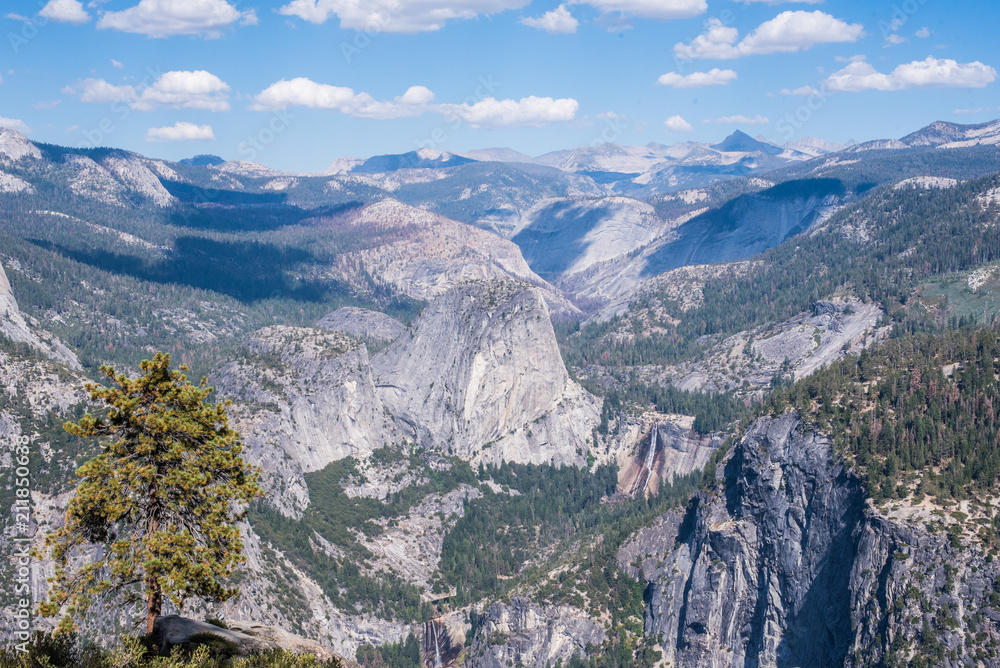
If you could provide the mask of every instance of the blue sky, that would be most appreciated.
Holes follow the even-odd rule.
[[[286,0],[6,0],[0,24],[0,124],[19,128],[35,140],[73,146],[109,145],[171,160],[205,152],[296,171],[322,170],[338,157],[403,152],[425,146],[453,152],[503,145],[533,155],[610,140],[623,144],[717,141],[737,128],[781,143],[807,134],[838,142],[900,136],[938,119],[972,123],[1000,117],[995,29],[1000,23],[999,3],[932,0],[861,1],[605,0]]]

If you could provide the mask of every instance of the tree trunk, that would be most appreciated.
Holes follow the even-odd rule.
[[[151,578],[147,581],[148,589],[147,612],[147,634],[152,634],[156,618],[161,615],[162,609],[162,592],[158,584]]]
[[[146,573],[146,580],[148,596],[147,601],[147,634],[152,634],[155,620],[162,612],[162,589],[154,574]],[[149,494],[150,504],[147,511],[148,514],[145,541],[149,542],[160,528],[161,507],[157,498],[158,486],[155,481],[151,487]]]

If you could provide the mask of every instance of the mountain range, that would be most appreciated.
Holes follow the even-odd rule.
[[[100,446],[64,432],[60,425],[97,409],[82,389],[108,365],[130,374],[158,350],[213,385],[267,490],[242,525],[247,557],[233,601],[187,608],[185,615],[282,626],[369,665],[492,668],[515,666],[998,666],[1000,629],[1000,466],[996,453],[1000,415],[1000,120],[975,126],[937,122],[900,138],[838,145],[807,137],[781,146],[737,131],[716,144],[621,146],[609,143],[531,157],[506,148],[341,158],[321,174],[288,172],[205,154],[173,163],[114,148],[80,149],[38,143],[12,129],[0,129],[0,439],[33,436],[30,538],[37,547],[62,520],[77,468]],[[134,614],[117,599],[98,603],[82,630],[105,642],[131,630]],[[11,451],[0,447],[0,507],[16,503]],[[33,600],[41,599],[54,563],[37,559],[31,566]],[[0,551],[11,552],[14,527],[7,513]],[[0,606],[11,613],[18,602],[0,591]],[[12,580],[14,564],[3,559],[0,580]]]

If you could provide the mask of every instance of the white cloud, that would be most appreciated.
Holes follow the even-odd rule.
[[[257,95],[251,108],[258,111],[271,111],[296,106],[333,111],[361,118],[388,119],[419,116],[428,112],[437,112],[450,120],[464,122],[476,128],[526,126],[538,126],[547,123],[573,120],[578,109],[577,100],[529,97],[518,100],[497,100],[491,97],[472,104],[434,104],[434,94],[424,86],[414,86],[392,101],[378,101],[368,93],[355,91],[350,88],[317,83],[307,78],[277,81]]]
[[[434,93],[424,86],[411,86],[404,94],[395,100],[401,104],[416,105],[424,105],[429,104],[433,101],[435,97]]]
[[[60,98],[55,100],[38,102],[31,105],[34,109],[46,110],[52,109],[60,105],[62,101]]]
[[[0,127],[4,127],[12,129],[25,134],[30,133],[32,129],[19,119],[15,119],[0,117]]]
[[[717,67],[707,72],[694,72],[688,75],[684,75],[674,72],[664,74],[659,77],[657,83],[661,85],[670,86],[676,88],[690,88],[725,85],[737,79],[737,73],[731,69],[722,70]]]
[[[579,108],[578,102],[570,98],[559,99],[531,96],[519,100],[487,98],[473,104],[449,105],[439,105],[438,110],[448,119],[460,120],[475,128],[521,127],[537,127],[548,123],[573,121]]]
[[[953,113],[957,115],[973,115],[983,113],[988,109],[980,107],[978,108],[958,109],[954,109]]]
[[[279,14],[298,17],[311,23],[322,24],[334,16],[339,17],[341,28],[362,30],[368,32],[414,33],[440,30],[449,20],[474,18],[481,14],[495,14],[510,9],[521,9],[531,0],[293,0],[277,10]]]
[[[203,141],[215,139],[213,130],[209,124],[199,126],[192,123],[180,121],[173,126],[150,128],[147,132],[145,138],[147,142]]]
[[[760,115],[757,115],[751,118],[744,115],[735,115],[733,116],[720,117],[715,119],[704,119],[704,123],[723,124],[761,125],[768,125],[769,119]]]
[[[96,26],[101,29],[112,29],[125,32],[142,34],[154,38],[161,38],[173,35],[200,35],[214,39],[221,35],[221,30],[234,24],[251,25],[258,23],[254,10],[241,11],[225,0],[141,0],[136,6],[120,11],[107,12],[102,15]]]
[[[114,59],[111,59],[111,63],[114,68],[119,69],[123,69],[124,67],[123,63],[120,62]]]
[[[707,0],[572,0],[573,4],[586,4],[596,8],[605,13],[610,13],[614,12],[646,18],[666,20],[689,18],[699,15],[707,11]]]
[[[809,96],[818,95],[819,91],[813,87],[807,85],[794,89],[784,89],[779,92],[783,95],[796,96]]]
[[[543,30],[555,34],[562,34],[575,33],[579,24],[578,20],[574,18],[568,10],[565,4],[561,4],[555,9],[546,13],[539,17],[526,17],[521,19],[520,23],[527,26]]]
[[[351,88],[317,83],[305,77],[276,82],[257,95],[251,108],[260,111],[283,109],[294,106],[335,111],[356,117],[386,119],[418,116],[424,113],[433,97],[433,92],[422,86],[412,87],[392,102],[379,102],[366,92],[357,93]]]
[[[81,102],[94,103],[127,102],[132,109],[139,111],[149,111],[159,107],[198,109],[220,112],[229,110],[228,94],[230,87],[215,75],[203,70],[193,71],[175,71],[163,73],[152,85],[138,89],[130,85],[116,86],[102,79],[89,78],[63,89],[63,94],[79,94]]]
[[[679,115],[674,115],[666,120],[664,123],[669,130],[677,132],[683,132],[690,131],[694,128],[692,125]]]
[[[39,15],[52,21],[79,24],[89,21],[90,17],[79,0],[51,0],[40,10]]]
[[[831,75],[825,82],[828,88],[833,91],[854,92],[868,90],[892,91],[923,87],[983,88],[998,77],[995,69],[978,61],[962,64],[950,59],[937,59],[929,57],[923,61],[916,61],[898,66],[888,74],[879,73],[871,64],[860,60],[851,63],[841,70]]]
[[[919,38],[928,38],[932,34],[928,27],[924,27],[915,32],[915,36]]]
[[[798,52],[819,44],[857,41],[864,33],[863,26],[859,24],[850,24],[820,11],[807,12],[801,11],[786,11],[759,26],[737,43],[739,34],[736,28],[726,26],[717,18],[710,19],[705,33],[695,38],[690,44],[679,43],[674,46],[675,53],[683,58],[733,59],[751,55]]]
[[[885,41],[886,42],[885,47],[887,48],[891,46],[900,44],[906,41],[907,39],[895,33],[892,33],[886,36]]]
[[[599,112],[596,117],[601,120],[623,120],[626,118],[625,115],[619,114],[613,111]]]
[[[769,5],[773,5],[789,3],[812,4],[820,4],[825,0],[738,0],[747,5],[755,3],[761,3]]]

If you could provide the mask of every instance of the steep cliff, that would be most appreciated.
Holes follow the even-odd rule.
[[[0,265],[0,335],[14,342],[26,344],[36,349],[49,358],[56,360],[75,370],[79,370],[81,366],[77,356],[63,343],[46,332],[34,329],[29,326],[19,308],[10,283],[2,265]]]
[[[212,380],[222,397],[235,400],[230,414],[233,423],[243,435],[249,459],[264,468],[272,502],[286,512],[298,512],[308,504],[308,493],[302,476],[350,455],[364,455],[388,443],[396,443],[398,434],[376,394],[365,346],[341,334],[281,326],[260,330],[248,341],[244,355],[222,367]]]
[[[668,513],[640,532],[619,552],[620,565],[648,581],[646,632],[661,639],[665,659],[680,667],[898,665],[905,661],[915,666],[999,665],[996,655],[998,569],[972,536],[963,536],[962,517],[933,516],[891,508],[884,512],[869,505],[861,480],[838,462],[828,439],[800,423],[795,414],[757,420],[719,471],[719,489],[696,496],[685,512]],[[919,518],[937,517],[934,524]]]
[[[474,461],[508,461],[581,465],[586,460],[587,440],[598,419],[597,401],[568,377],[541,292],[529,285],[507,280],[465,283],[430,304],[407,332],[371,360],[380,399],[420,442]]]
[[[605,626],[582,610],[566,606],[542,606],[514,596],[509,602],[492,604],[484,612],[481,629],[469,650],[468,664],[477,668],[502,668],[513,665],[541,668],[570,660],[575,655],[585,655],[588,647],[600,645],[605,639]]]

